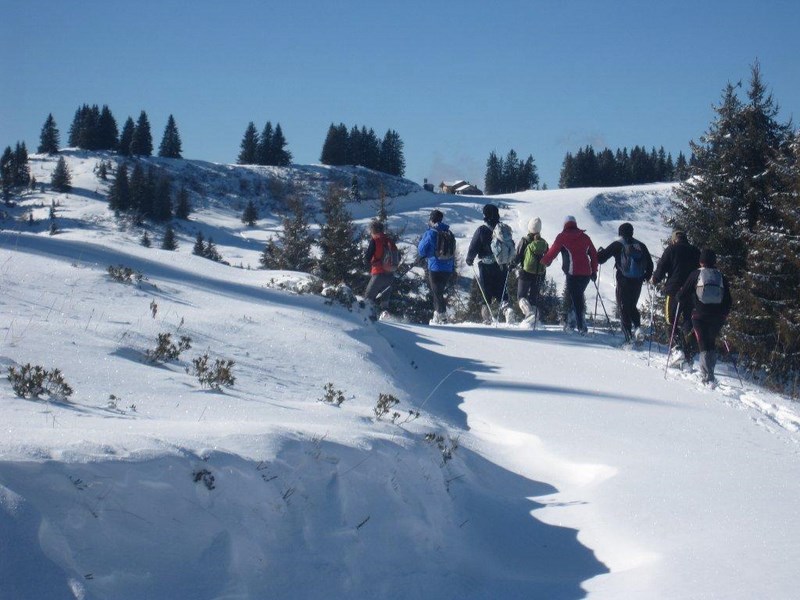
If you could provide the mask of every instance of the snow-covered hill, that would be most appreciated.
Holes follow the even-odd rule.
[[[0,385],[0,599],[519,598],[794,598],[799,583],[800,412],[792,401],[739,382],[730,365],[721,365],[721,384],[714,392],[700,387],[694,374],[665,371],[664,347],[622,352],[614,336],[599,332],[581,339],[547,327],[536,331],[468,324],[435,327],[370,321],[358,305],[352,310],[312,295],[278,289],[299,289],[305,275],[224,266],[190,254],[195,232],[211,235],[230,264],[255,267],[264,242],[277,225],[271,193],[286,187],[321,194],[324,167],[300,167],[275,172],[183,160],[165,166],[192,187],[196,213],[180,228],[177,252],[139,246],[139,230],[121,230],[103,201],[104,186],[92,172],[100,156],[68,152],[75,190],[66,196],[37,191],[6,212],[0,233],[0,364],[4,373],[27,363],[60,370],[75,392],[67,400],[17,398],[5,377]],[[668,233],[661,222],[672,188],[666,184],[632,188],[535,191],[495,199],[519,236],[531,216],[541,216],[544,236],[551,241],[568,213],[601,245],[614,239],[619,222],[629,220],[656,255]],[[430,209],[440,207],[455,230],[463,254],[487,199],[433,195],[409,183],[380,183],[393,199],[393,223],[411,243],[424,229]],[[218,390],[203,388],[194,372],[193,361],[207,353],[210,360],[234,360],[235,385]],[[191,338],[191,346],[174,361],[148,361],[162,333]],[[263,190],[263,216],[255,230],[240,224],[241,208],[255,190]],[[128,266],[143,279],[127,284],[114,281],[106,270],[112,264]],[[47,182],[53,160],[33,156],[33,174]],[[47,213],[56,200],[60,234],[48,236]],[[613,299],[612,277],[602,273],[599,287],[609,308]],[[363,224],[375,209],[368,201],[351,207]],[[381,414],[381,393],[400,402]],[[344,399],[326,403],[326,386]]]

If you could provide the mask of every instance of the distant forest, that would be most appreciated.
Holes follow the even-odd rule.
[[[580,148],[576,154],[567,153],[562,164],[559,183],[559,188],[624,186],[658,182],[683,181],[688,177],[689,167],[693,165],[694,155],[688,162],[682,151],[674,163],[671,154],[667,154],[662,146],[657,152],[654,146],[649,153],[643,146],[635,146],[630,152],[625,148],[613,151],[607,147],[597,153],[590,144],[584,148]]]

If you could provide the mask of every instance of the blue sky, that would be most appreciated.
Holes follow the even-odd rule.
[[[174,115],[182,138],[184,158],[234,163],[246,125],[253,120],[260,132],[267,120],[281,124],[296,163],[316,163],[330,122],[364,125],[382,135],[392,127],[405,142],[406,176],[418,182],[464,178],[482,186],[486,160],[492,149],[502,156],[511,148],[524,157],[533,154],[543,183],[556,188],[563,156],[587,144],[602,147],[662,146],[675,157],[707,129],[725,83],[749,79],[750,65],[758,58],[764,78],[781,107],[781,119],[800,119],[800,3],[795,0],[662,2],[632,1],[403,1],[187,1],[163,0],[120,1],[0,0],[0,37],[7,54],[0,66],[0,147],[23,141],[34,152],[47,114],[54,114],[64,145],[75,110],[82,104],[107,104],[120,124],[146,110],[157,147],[170,113]]]

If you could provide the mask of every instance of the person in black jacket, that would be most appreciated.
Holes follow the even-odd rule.
[[[703,249],[699,260],[701,268],[691,273],[677,295],[679,301],[691,308],[691,318],[694,334],[697,340],[702,381],[711,384],[715,382],[714,372],[716,361],[716,340],[726,320],[732,305],[732,299],[727,279],[716,268],[716,253],[711,249]]]
[[[465,259],[467,266],[472,266],[477,257],[479,264],[479,276],[486,302],[490,304],[495,297],[500,304],[501,309],[508,319],[508,298],[506,288],[506,281],[508,273],[508,265],[499,265],[491,248],[494,227],[500,222],[499,210],[495,204],[486,204],[483,208],[484,224],[478,227],[473,236]],[[482,315],[485,322],[492,322],[492,316],[487,306],[482,308]]]
[[[616,299],[620,314],[622,330],[627,343],[632,340],[641,341],[645,338],[645,334],[641,327],[641,317],[637,306],[640,296],[643,282],[649,279],[653,272],[653,263],[652,258],[645,244],[633,238],[633,226],[629,223],[622,223],[618,229],[620,239],[613,242],[606,248],[599,248],[598,253],[598,260],[601,265],[613,256],[615,262],[616,282]]]
[[[672,234],[671,243],[666,249],[659,260],[652,278],[652,282],[655,286],[665,279],[664,290],[666,296],[665,315],[671,332],[677,320],[676,333],[675,337],[676,345],[683,354],[682,360],[691,365],[692,361],[691,346],[691,307],[680,304],[677,295],[688,277],[699,265],[700,250],[688,242],[686,235],[683,231],[677,230]],[[680,314],[675,313],[679,310]]]

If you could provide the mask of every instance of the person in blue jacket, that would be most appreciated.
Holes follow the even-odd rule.
[[[420,258],[427,258],[428,273],[434,309],[432,324],[440,324],[445,322],[447,306],[444,294],[447,283],[454,271],[454,262],[455,240],[449,226],[443,222],[443,213],[435,209],[430,214],[428,223],[429,227],[422,237],[418,245],[418,254]]]

